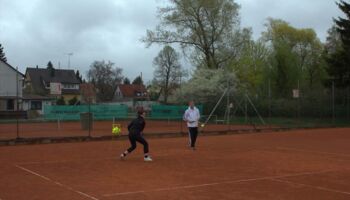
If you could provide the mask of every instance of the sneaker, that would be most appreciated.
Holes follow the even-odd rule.
[[[147,162],[152,162],[153,161],[151,157],[149,155],[148,157],[144,157],[144,161]]]
[[[121,160],[125,160],[126,156],[123,154],[121,154],[120,157]]]
[[[191,148],[194,152],[196,149],[195,147],[191,147]]]

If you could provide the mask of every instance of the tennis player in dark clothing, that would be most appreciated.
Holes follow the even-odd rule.
[[[131,144],[131,147],[121,154],[121,159],[125,159],[127,155],[136,149],[137,143],[136,145],[137,142],[141,143],[144,147],[144,161],[149,162],[153,161],[152,160],[152,159],[149,155],[149,146],[147,142],[144,138],[143,135],[143,131],[145,127],[146,122],[145,124],[144,116],[145,118],[145,113],[143,109],[139,109],[137,113],[137,118],[132,121],[131,122],[128,126],[129,136],[129,140]]]

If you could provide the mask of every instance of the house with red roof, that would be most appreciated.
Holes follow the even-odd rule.
[[[113,101],[123,102],[130,101],[136,102],[137,101],[144,101],[149,100],[149,95],[145,86],[144,85],[132,84],[119,84],[117,87],[116,92],[115,90]]]

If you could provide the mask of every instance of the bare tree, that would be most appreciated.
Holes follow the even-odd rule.
[[[102,61],[95,61],[91,64],[90,69],[88,72],[88,76],[89,80],[93,83],[97,91],[97,96],[100,101],[111,101],[113,98],[114,93],[117,87],[117,85],[121,83],[123,79],[122,73],[122,69],[117,67],[114,67],[114,63],[113,63],[109,61],[108,62]]]
[[[159,9],[159,17],[161,22],[154,31],[148,30],[146,36],[141,40],[149,46],[154,43],[167,44],[175,43],[180,45],[184,49],[194,49],[193,53],[196,54],[195,59],[200,58],[205,66],[212,69],[217,69],[222,67],[229,60],[235,56],[235,51],[241,44],[243,39],[242,34],[239,29],[239,5],[232,0],[170,0],[171,6]]]
[[[181,68],[181,66],[179,62],[179,55],[173,48],[169,46],[165,46],[159,53],[157,57],[155,57],[153,63],[156,68],[154,72],[154,83],[158,85],[164,97],[164,103],[167,103],[168,99],[168,97],[172,91],[178,87],[180,78],[184,75],[184,71]]]

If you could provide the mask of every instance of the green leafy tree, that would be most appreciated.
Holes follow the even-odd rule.
[[[5,55],[4,49],[0,43],[0,60],[5,61],[3,62],[7,62],[7,59]]]
[[[49,61],[47,65],[47,69],[49,70],[50,76],[54,77],[55,75],[55,70],[51,61]]]
[[[272,64],[271,75],[273,83],[276,93],[277,96],[284,97],[288,97],[291,92],[293,88],[293,87],[297,85],[297,73],[298,73],[295,66],[296,60],[297,59],[296,55],[292,53],[292,51],[289,46],[284,43],[279,44],[275,46],[275,51],[274,51]]]
[[[65,105],[65,103],[66,105],[65,100],[63,96],[62,96],[56,101],[56,105]]]
[[[76,105],[78,102],[78,100],[76,96],[75,97],[69,100],[68,103],[70,105]]]
[[[315,42],[313,48],[310,49],[310,54],[308,57],[308,62],[305,66],[304,73],[306,82],[308,86],[308,89],[312,90],[318,87],[318,88],[322,89],[323,88],[323,84],[324,78],[325,80],[327,76],[326,72],[327,66],[326,60],[324,58],[323,54],[324,48],[322,44],[317,42],[316,44]]]
[[[132,84],[137,85],[143,85],[144,84],[141,76],[137,76],[133,81]]]
[[[241,31],[239,28],[240,21],[239,14],[239,5],[232,0],[169,0],[170,5],[159,9],[160,24],[152,31],[148,29],[146,37],[141,40],[149,46],[154,43],[167,44],[177,43],[182,47],[184,51],[190,51],[197,64],[201,64],[211,69],[218,69],[225,66],[229,60],[235,56],[242,42]]]
[[[81,83],[83,83],[84,82],[82,76],[79,71],[80,70],[77,70],[75,75],[76,77],[80,82]]]
[[[335,19],[335,27],[329,31],[329,36],[327,40],[326,59],[329,66],[327,70],[328,74],[335,83],[336,87],[344,88],[350,86],[350,4],[344,1],[341,1],[337,4],[340,9],[345,14],[346,18],[341,18]]]
[[[237,60],[233,60],[231,67],[236,74],[237,78],[239,82],[239,87],[240,87],[253,94],[261,93],[261,85],[263,85],[264,79],[264,71],[269,65],[269,59],[271,52],[269,48],[261,41],[254,41],[252,39],[245,43],[240,55]]]
[[[51,69],[54,68],[52,62],[50,60],[47,65],[47,69]]]
[[[275,93],[282,95],[287,95],[291,93],[291,89],[295,88],[299,85],[303,86],[304,85],[309,87],[307,88],[313,88],[316,83],[321,86],[321,80],[324,75],[325,68],[324,61],[322,56],[323,46],[317,36],[313,29],[298,29],[292,26],[288,23],[282,20],[269,18],[267,25],[267,31],[263,33],[263,38],[271,47],[273,53],[271,59],[271,69],[267,70],[268,74],[272,74],[272,80],[276,89]]]
[[[337,30],[336,26],[334,25],[328,30],[328,34],[326,40],[325,47],[324,49],[326,54],[329,55],[333,54],[338,51],[342,49],[342,43],[340,34]]]
[[[126,85],[130,85],[131,83],[130,78],[129,80],[126,76],[123,81],[123,84]]]
[[[345,14],[346,18],[343,18],[339,17],[339,18],[335,20],[337,30],[340,34],[344,49],[345,50],[349,50],[350,48],[350,4],[342,0],[338,3],[337,4],[341,11]]]

